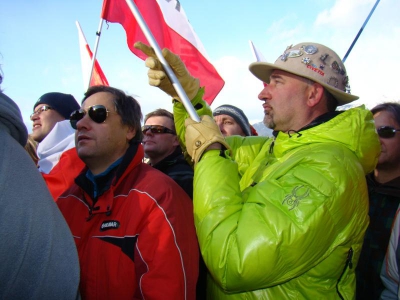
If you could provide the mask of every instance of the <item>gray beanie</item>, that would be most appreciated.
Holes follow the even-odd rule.
[[[35,110],[36,106],[40,104],[44,104],[48,105],[56,111],[62,116],[66,119],[70,119],[70,114],[74,111],[80,109],[80,106],[74,97],[70,94],[66,94],[55,92],[50,92],[52,93],[47,93],[41,96],[34,105],[33,109]]]
[[[224,115],[228,115],[232,117],[239,125],[246,136],[250,136],[252,135],[250,125],[248,119],[242,110],[236,107],[231,105],[226,104],[220,106],[213,111],[213,116]]]

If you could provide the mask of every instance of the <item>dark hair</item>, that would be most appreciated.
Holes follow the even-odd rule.
[[[332,112],[336,111],[338,104],[338,102],[336,98],[324,88],[324,93],[326,100],[328,112]]]
[[[161,117],[166,117],[172,120],[173,126],[171,129],[175,131],[174,117],[172,113],[164,109],[160,108],[154,111],[147,114],[146,115],[144,119],[144,123],[146,123],[146,122],[149,118],[158,116]]]
[[[390,113],[392,113],[391,114],[399,126],[400,124],[400,103],[396,102],[385,102],[387,103],[382,103],[377,105],[373,108],[371,110],[372,114],[374,115],[379,112],[382,111],[386,111]]]
[[[116,108],[116,112],[120,115],[123,125],[126,125],[133,128],[136,132],[135,136],[132,140],[136,140],[141,142],[143,135],[141,129],[141,122],[143,117],[141,111],[140,105],[136,99],[126,94],[121,90],[107,86],[99,85],[90,87],[84,95],[82,103],[89,97],[94,94],[101,92],[106,92],[111,94],[115,96],[114,100],[113,100]]]

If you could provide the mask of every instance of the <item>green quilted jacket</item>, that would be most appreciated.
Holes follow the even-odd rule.
[[[194,204],[195,224],[202,254],[209,271],[207,294],[209,299],[355,299],[355,269],[361,249],[365,231],[368,225],[368,197],[365,175],[374,169],[380,152],[380,146],[371,113],[362,106],[343,112],[326,122],[314,127],[291,134],[280,132],[276,138],[235,136],[227,138],[231,151],[230,155],[221,156],[220,151],[212,150],[205,153],[195,168],[194,183]],[[184,143],[184,121],[187,115],[181,103],[174,103],[174,111],[178,133]],[[201,91],[191,103],[198,109],[199,115],[212,113],[201,97]]]

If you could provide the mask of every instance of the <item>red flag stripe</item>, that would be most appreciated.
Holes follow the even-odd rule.
[[[167,48],[179,55],[191,74],[195,77],[199,78],[201,86],[205,86],[205,94],[204,98],[210,105],[224,85],[224,82],[214,67],[201,52],[203,47],[194,45],[187,40],[166,24],[161,8],[156,0],[136,0],[135,2],[154,37],[161,48]],[[146,58],[141,51],[139,51],[133,46],[136,41],[146,42],[147,40],[133,16],[125,0],[104,0],[101,17],[109,22],[122,24],[126,32],[128,47],[132,52],[143,60]],[[180,31],[189,31],[195,37],[197,37],[186,19],[187,24],[181,24],[182,27]],[[170,1],[167,5],[178,5],[177,1]]]
[[[104,85],[109,86],[109,85],[108,81],[99,64],[97,60],[96,58],[94,68],[91,79],[90,80],[90,85],[88,86],[100,85]],[[88,52],[89,56],[92,61],[93,58],[93,54],[88,44],[86,44],[86,48]]]

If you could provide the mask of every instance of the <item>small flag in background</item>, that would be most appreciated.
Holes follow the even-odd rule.
[[[250,47],[254,56],[256,60],[256,61],[261,62],[263,61],[266,62],[266,60],[260,51],[256,48],[251,40],[249,40]],[[264,87],[268,84],[264,82]]]
[[[79,41],[81,58],[82,72],[84,84],[84,90],[86,91],[88,87],[96,85],[103,85],[110,86],[96,58],[95,65],[94,64],[92,76],[89,82],[90,71],[91,73],[92,61],[93,55],[88,44],[78,21],[76,21],[77,29],[78,27]]]
[[[192,76],[199,78],[201,86],[205,86],[205,91],[204,100],[209,104],[211,104],[224,85],[224,82],[212,64],[208,61],[204,47],[188,21],[185,13],[179,1],[173,0],[168,1],[162,0],[136,0],[135,3],[158,44],[160,48],[167,48],[179,56],[185,64]],[[146,59],[145,55],[140,51],[134,48],[134,43],[138,41],[146,43],[147,40],[140,27],[137,23],[132,13],[125,0],[104,0],[102,9],[101,18],[113,23],[120,23],[126,31],[128,47],[133,53],[142,59]]]
[[[256,48],[251,40],[249,40],[250,47],[254,56],[256,60],[256,61],[260,62],[262,61],[266,62],[266,60],[260,51]]]

